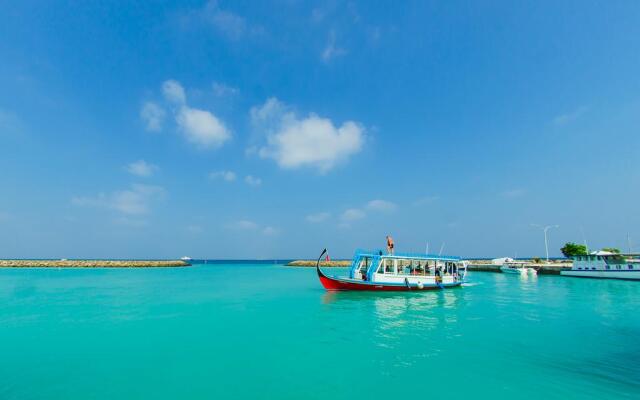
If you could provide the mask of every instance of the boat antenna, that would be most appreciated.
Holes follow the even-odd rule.
[[[445,242],[442,243],[442,244],[438,255],[441,256],[444,248],[445,246]]]
[[[627,237],[628,251],[630,255],[632,253],[632,249],[629,233],[627,233]]]
[[[429,242],[427,242],[426,245],[426,249],[425,254],[429,254]]]
[[[585,235],[583,227],[582,226],[580,227],[583,238],[583,240],[587,253],[589,253],[588,245],[587,244],[586,235]]]

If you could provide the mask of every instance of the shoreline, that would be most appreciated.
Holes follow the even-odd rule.
[[[0,260],[0,268],[155,268],[160,267],[165,268],[190,266],[191,264],[181,260],[5,260]]]

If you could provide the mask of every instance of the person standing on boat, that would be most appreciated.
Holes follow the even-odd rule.
[[[394,242],[391,236],[389,235],[386,236],[388,254],[394,255]]]

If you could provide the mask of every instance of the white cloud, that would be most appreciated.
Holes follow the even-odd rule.
[[[328,11],[322,8],[318,7],[312,10],[311,17],[312,22],[317,23],[322,22],[323,19],[327,16],[328,12]]]
[[[348,228],[353,222],[364,219],[367,215],[368,212],[377,213],[386,213],[395,211],[398,207],[395,203],[385,200],[375,199],[366,203],[363,207],[346,209],[339,217],[339,222],[338,226],[342,228]],[[308,215],[306,218],[307,222],[316,223],[321,222],[329,218],[330,214],[327,212],[320,212],[322,213]]]
[[[231,133],[219,119],[209,111],[201,110],[186,106],[182,106],[176,118],[179,128],[185,135],[188,141],[202,148],[218,148],[231,138]]]
[[[146,128],[148,131],[157,132],[162,130],[164,119],[166,114],[163,108],[152,102],[147,102],[143,104],[140,112],[140,116],[144,123]]]
[[[179,82],[175,80],[166,80],[162,85],[163,94],[166,100],[175,104],[181,105],[186,103],[186,97],[185,90]]]
[[[247,24],[244,18],[232,12],[220,8],[215,0],[212,0],[207,3],[204,9],[203,14],[204,19],[219,31],[228,37],[235,40],[239,39],[247,32],[248,28]]]
[[[247,175],[245,178],[245,183],[246,183],[251,186],[259,186],[262,184],[262,180],[259,178],[255,177],[251,175]]]
[[[188,141],[197,146],[203,148],[218,148],[231,138],[231,132],[219,118],[209,111],[193,108],[188,106],[185,92],[180,82],[173,80],[168,80],[162,83],[163,95],[167,100],[175,105],[175,119],[179,129],[184,135]]]
[[[216,96],[222,97],[231,96],[237,95],[239,93],[239,89],[226,85],[223,83],[217,82],[213,82],[212,86],[213,92]]]
[[[250,220],[241,220],[230,223],[228,226],[229,228],[239,230],[256,230],[260,227],[259,226],[258,224]]]
[[[144,227],[148,225],[148,221],[147,221],[143,219],[129,218],[125,216],[121,216],[121,217],[116,218],[112,221],[118,225],[122,225],[127,227],[138,228]]]
[[[215,171],[210,173],[209,175],[209,179],[213,180],[222,179],[228,182],[231,182],[236,180],[236,173],[232,171],[226,171],[222,170],[224,171]]]
[[[267,236],[271,236],[276,235],[279,233],[279,230],[275,228],[270,226],[267,226],[262,229],[262,233]]]
[[[305,118],[300,119],[282,103],[271,97],[263,106],[251,108],[251,118],[254,125],[260,127],[265,131],[267,142],[266,146],[261,147],[258,152],[261,157],[274,159],[281,168],[292,169],[303,167],[317,168],[321,173],[325,173],[354,154],[360,151],[364,143],[364,130],[358,123],[351,121],[344,122],[339,128],[329,119],[310,114]]]
[[[437,196],[425,196],[423,197],[418,199],[413,202],[413,205],[416,206],[420,206],[432,203],[439,199],[439,197]]]
[[[366,205],[366,209],[374,211],[381,211],[386,212],[393,211],[397,208],[396,204],[389,201],[378,199],[374,200],[370,200]]]
[[[186,228],[187,232],[194,234],[198,234],[203,232],[204,229],[201,226],[197,225],[187,225]]]
[[[336,35],[334,30],[330,30],[327,43],[321,55],[322,60],[326,63],[329,63],[333,59],[339,56],[346,55],[346,50],[337,46],[336,41]]]
[[[344,211],[341,216],[341,220],[344,222],[351,222],[362,219],[366,216],[365,212],[359,209],[353,208],[351,208]]]
[[[258,128],[276,129],[281,120],[284,116],[288,108],[285,104],[281,102],[275,97],[268,98],[263,105],[251,107],[250,114],[252,124]]]
[[[11,111],[2,109],[0,107],[0,136],[4,136],[4,134],[19,134],[24,130],[24,126],[21,119],[19,118],[17,114]]]
[[[128,164],[126,168],[129,173],[136,176],[143,177],[150,177],[158,168],[155,164],[150,164],[143,160],[138,160],[138,161]]]
[[[257,229],[259,225],[255,223],[255,222],[244,219],[242,220],[231,223],[230,227],[237,229]]]
[[[153,202],[165,195],[164,187],[139,184],[133,184],[129,189],[117,191],[110,194],[99,193],[99,195],[91,197],[72,197],[72,204],[79,206],[97,207],[111,209],[123,214],[132,215],[140,215],[149,213]]]
[[[314,223],[319,223],[325,221],[331,217],[331,214],[328,212],[319,212],[321,213],[311,214],[306,216],[305,218],[307,222]]]
[[[586,106],[582,106],[568,113],[562,114],[555,117],[552,121],[553,125],[560,126],[565,125],[578,119],[590,109]]]
[[[525,190],[520,188],[515,188],[517,189],[512,189],[502,192],[502,196],[508,198],[515,198],[523,196],[526,192]]]
[[[266,236],[271,236],[276,235],[280,233],[280,229],[272,226],[263,226],[253,221],[246,219],[235,221],[225,225],[229,229],[239,231],[244,231],[256,233],[260,233]]]

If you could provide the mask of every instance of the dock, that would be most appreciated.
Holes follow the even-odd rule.
[[[569,260],[550,260],[550,263],[542,262],[537,263],[532,261],[522,265],[523,267],[535,269],[538,275],[560,275],[560,271],[566,270],[570,270],[572,266],[572,262]],[[500,269],[501,265],[496,265],[487,260],[468,260],[469,263],[467,267],[469,271],[476,271],[502,273]]]
[[[192,265],[182,260],[0,260],[0,268],[147,268],[170,267],[184,267]]]

